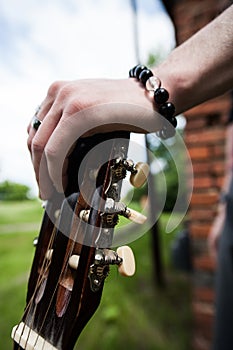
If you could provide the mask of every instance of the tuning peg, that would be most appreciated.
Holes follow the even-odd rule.
[[[139,224],[144,224],[147,219],[148,218],[144,215],[140,213],[133,209],[127,207],[126,212],[125,211],[124,216],[133,222]]]
[[[134,255],[132,249],[128,246],[121,246],[123,247],[119,247],[116,252],[117,254],[122,260],[121,264],[118,266],[118,270],[121,275],[126,277],[133,276],[135,272],[135,260]]]
[[[124,203],[120,202],[115,202],[112,198],[108,198],[106,199],[105,208],[105,212],[108,213],[115,213],[121,215],[138,224],[143,224],[147,219],[147,217],[142,214],[138,212],[133,209],[127,207]]]
[[[70,267],[76,270],[77,270],[79,262],[80,256],[78,255],[72,255],[69,259],[69,260],[68,262]]]
[[[132,172],[130,178],[130,182],[134,187],[139,188],[146,182],[149,172],[149,165],[146,163],[142,162],[138,162],[134,167],[136,171]]]

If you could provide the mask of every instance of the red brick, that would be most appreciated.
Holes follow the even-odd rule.
[[[185,112],[185,116],[189,121],[189,118],[193,118],[202,116],[205,117],[205,115],[214,115],[218,114],[220,115],[224,114],[228,114],[231,107],[231,99],[229,94],[224,95],[207,102],[201,104]]]
[[[212,191],[199,192],[195,193],[192,194],[191,203],[191,205],[202,205],[200,206],[216,204],[218,202],[219,196],[219,192],[214,190],[210,190]]]
[[[211,156],[211,151],[210,147],[205,146],[199,147],[200,146],[196,146],[194,147],[188,147],[189,154],[192,160],[208,160]]]
[[[216,187],[220,188],[219,189],[220,191],[223,186],[225,178],[223,177],[225,176],[220,176],[222,177],[218,177],[215,179],[215,183]]]
[[[211,348],[214,311],[214,290],[212,289],[215,264],[207,253],[207,246],[206,239],[210,231],[216,211],[220,187],[222,185],[224,173],[224,160],[225,128],[226,122],[231,105],[230,93],[225,95],[202,104],[186,112],[185,115],[187,122],[184,138],[187,145],[193,163],[194,179],[194,188],[189,211],[188,216],[192,242],[194,269],[195,277],[193,291],[193,335],[192,348],[195,350],[208,350]],[[180,0],[173,3],[173,16],[175,20],[178,43],[182,42],[217,15],[222,10],[230,4],[231,0]],[[206,277],[208,277],[208,289],[206,286]],[[200,287],[204,283],[205,287]]]
[[[195,239],[199,237],[200,238],[207,238],[209,234],[210,230],[212,226],[212,224],[210,223],[204,223],[206,224],[200,223],[198,224],[192,223],[189,226],[190,234],[193,240],[195,237]]]
[[[197,189],[203,189],[210,188],[214,186],[215,186],[215,182],[213,178],[209,176],[210,177],[205,176],[207,177],[201,176],[203,177],[194,177],[194,187]]]
[[[213,158],[217,158],[224,159],[225,157],[225,146],[222,142],[222,144],[213,145],[211,148],[212,150],[212,156]]]
[[[193,264],[195,269],[200,270],[216,271],[215,270],[216,266],[216,262],[209,256],[201,256],[203,257],[198,257],[193,259]]]
[[[225,129],[226,128],[223,127],[219,128],[213,128],[205,129],[201,131],[192,132],[188,133],[187,134],[185,139],[186,139],[187,144],[191,146],[194,143],[199,146],[202,144],[212,144],[216,145],[216,143],[220,143],[221,145],[225,143]]]
[[[207,126],[207,118],[189,118],[187,123],[186,126],[185,131],[186,129],[186,133],[187,135],[187,131],[192,131],[196,129],[201,129],[206,126]]]
[[[216,175],[222,175],[224,174],[224,170],[225,164],[224,158],[223,158],[220,160],[212,161],[209,165],[209,170],[211,174]]]
[[[195,160],[194,162],[194,160],[192,161],[193,171],[195,175],[205,174],[209,173],[209,172],[212,167],[208,162],[204,161]]]
[[[208,220],[212,220],[215,218],[216,214],[216,209],[214,206],[212,209],[207,207],[201,208],[198,207],[196,210],[196,208],[190,209],[189,214],[189,219],[193,222],[197,220],[200,221],[200,220],[205,221],[208,219]]]
[[[193,291],[193,299],[199,301],[213,303],[215,299],[215,293],[213,289],[205,287],[195,287]]]

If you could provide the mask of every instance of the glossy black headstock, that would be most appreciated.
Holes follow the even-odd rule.
[[[120,201],[121,183],[128,169],[134,176],[138,171],[131,162],[126,160],[129,137],[127,131],[107,134],[99,134],[92,137],[78,140],[74,150],[70,156],[68,185],[65,195],[57,194],[46,204],[45,212],[39,236],[28,285],[27,301],[25,311],[21,321],[12,331],[12,337],[14,341],[14,349],[40,350],[45,349],[72,350],[80,333],[97,308],[100,302],[105,279],[109,272],[109,267],[112,263],[121,267],[124,254],[126,259],[131,258],[131,253],[127,249],[119,254],[110,249],[112,243],[114,228],[118,221],[118,214],[134,218],[134,212],[127,209]],[[133,274],[134,267],[131,265],[128,270],[123,268],[123,274]],[[137,217],[139,221],[145,218]]]

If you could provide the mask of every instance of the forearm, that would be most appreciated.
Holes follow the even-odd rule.
[[[216,97],[229,90],[233,87],[233,67],[232,63],[233,59],[233,25],[232,21],[233,15],[233,4],[217,18],[183,44],[175,49],[165,61],[159,66],[154,68],[154,74],[159,77],[170,94],[170,99],[175,104],[177,113],[178,114],[209,99]]]

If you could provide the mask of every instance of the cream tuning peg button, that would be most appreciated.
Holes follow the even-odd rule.
[[[128,246],[121,246],[123,247],[119,247],[116,252],[119,257],[122,258],[122,262],[121,263],[118,267],[118,270],[121,275],[126,277],[133,276],[135,272],[135,262],[134,255],[132,249]]]
[[[135,167],[136,173],[132,173],[130,177],[130,182],[134,187],[139,188],[146,182],[149,172],[149,166],[147,163],[139,162],[135,165]]]
[[[140,213],[132,209],[127,207],[126,211],[124,216],[126,217],[133,222],[139,224],[144,224],[147,219],[147,217]]]
[[[80,256],[78,255],[73,255],[69,258],[69,262],[68,262],[70,267],[73,269],[77,270],[79,262]]]

